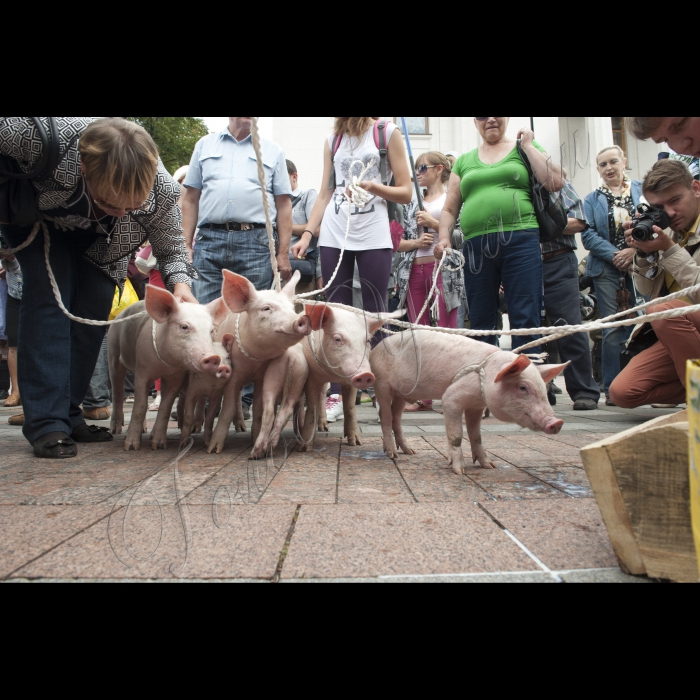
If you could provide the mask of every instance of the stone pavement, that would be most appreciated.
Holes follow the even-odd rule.
[[[580,459],[579,448],[668,412],[648,408],[635,411],[602,408],[594,412],[574,413],[568,397],[559,397],[557,412],[568,424],[558,437],[539,436],[489,418],[484,425],[484,445],[499,467],[495,472],[472,468],[467,477],[454,476],[444,457],[446,442],[442,416],[432,413],[408,417],[404,420],[416,455],[389,462],[383,454],[376,411],[369,405],[359,410],[364,445],[352,448],[341,442],[342,422],[318,439],[313,454],[293,453],[293,433],[286,431],[286,441],[267,462],[249,462],[249,435],[231,435],[224,455],[207,455],[200,437],[175,469],[178,433],[173,423],[168,451],[152,452],[148,440],[142,453],[123,452],[123,436],[103,446],[81,446],[79,459],[62,462],[36,461],[18,429],[6,425],[14,411],[0,408],[0,581],[95,581],[319,582],[324,581],[481,583],[486,582],[648,582],[624,576],[620,571]]]

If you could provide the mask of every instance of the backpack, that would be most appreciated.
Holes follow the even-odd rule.
[[[0,222],[19,227],[30,227],[42,219],[37,204],[37,198],[32,182],[41,182],[48,179],[58,165],[61,159],[58,128],[54,117],[48,117],[50,134],[45,129],[39,117],[30,117],[39,137],[42,146],[41,157],[35,169],[28,173],[22,172],[15,160],[8,157],[0,156]]]
[[[388,178],[388,146],[386,138],[386,134],[388,122],[385,120],[377,120],[373,128],[375,144],[380,154],[380,169],[382,184],[385,186],[395,186],[395,179],[393,176],[390,182]],[[405,228],[405,217],[403,207],[391,202],[387,202],[389,219],[392,224],[397,224],[403,231]],[[331,151],[332,173],[329,183],[329,189],[334,191],[337,187],[337,182],[335,166],[335,157],[340,147],[343,138],[343,134],[337,134],[334,139],[333,145]],[[394,226],[392,232],[398,229]]]

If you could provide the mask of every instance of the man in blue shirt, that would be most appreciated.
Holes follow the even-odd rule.
[[[274,280],[271,265],[266,220],[256,158],[251,135],[252,117],[229,117],[229,127],[220,133],[204,137],[196,146],[184,185],[186,189],[182,203],[186,245],[200,276],[192,290],[200,304],[207,304],[221,296],[223,270],[228,269],[247,278],[259,291],[270,290]],[[291,278],[291,267],[288,254],[292,233],[292,218],[291,189],[284,153],[278,145],[262,139],[262,156],[267,182],[267,193],[278,246],[277,262],[283,281]],[[198,227],[199,231],[195,246],[194,237]]]

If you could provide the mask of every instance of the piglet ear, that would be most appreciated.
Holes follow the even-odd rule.
[[[518,355],[514,361],[502,369],[495,380],[496,384],[500,383],[509,379],[513,379],[521,375],[532,363],[529,358],[523,355]]]
[[[222,292],[222,296],[225,303],[229,310],[233,313],[240,314],[249,310],[251,302],[255,299],[257,293],[254,287],[246,278],[227,270],[223,271],[224,280]]]
[[[305,305],[305,314],[311,319],[311,327],[313,331],[319,331],[323,328],[327,328],[334,322],[334,314],[332,308],[322,303],[318,303],[314,304],[309,304]]]
[[[232,334],[225,334],[222,340],[222,344],[229,354],[232,354],[233,346],[235,339]]]
[[[286,286],[282,289],[282,293],[289,297],[291,301],[296,293],[296,288],[301,278],[301,274],[298,270],[294,272],[292,277]]]
[[[224,298],[219,298],[207,306],[207,309],[212,317],[215,327],[219,327],[226,319],[230,313],[230,312],[223,299]]]
[[[384,314],[378,317],[372,316],[368,316],[368,323],[370,335],[373,336],[379,329],[387,324],[387,320],[392,319],[398,319],[404,317],[407,313],[407,309],[400,309],[395,312]]]
[[[158,323],[163,323],[167,322],[171,315],[179,311],[179,304],[173,295],[166,290],[152,285],[147,285],[146,289],[145,302],[147,313]]]
[[[546,384],[548,384],[561,374],[572,362],[561,365],[544,365],[536,366]]]

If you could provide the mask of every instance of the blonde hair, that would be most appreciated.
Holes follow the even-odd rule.
[[[600,158],[602,154],[612,150],[617,150],[623,160],[626,159],[626,155],[621,147],[617,145],[613,145],[603,149],[598,152],[596,159],[596,164],[598,167]]]
[[[370,129],[374,120],[380,119],[380,117],[335,117],[335,134],[340,135],[346,135],[355,138],[360,138]]]
[[[118,117],[107,117],[91,123],[80,137],[79,152],[86,176],[92,185],[101,195],[127,199],[131,202],[146,200],[152,191],[159,163],[159,155],[157,147],[150,135],[141,126]]]
[[[639,140],[648,140],[652,135],[661,125],[664,117],[625,117],[625,124],[630,133]]]
[[[442,179],[443,184],[445,184],[449,181],[452,171],[452,167],[447,157],[442,153],[435,151],[431,151],[420,156],[416,163],[417,166],[424,164],[435,166],[443,166]]]

